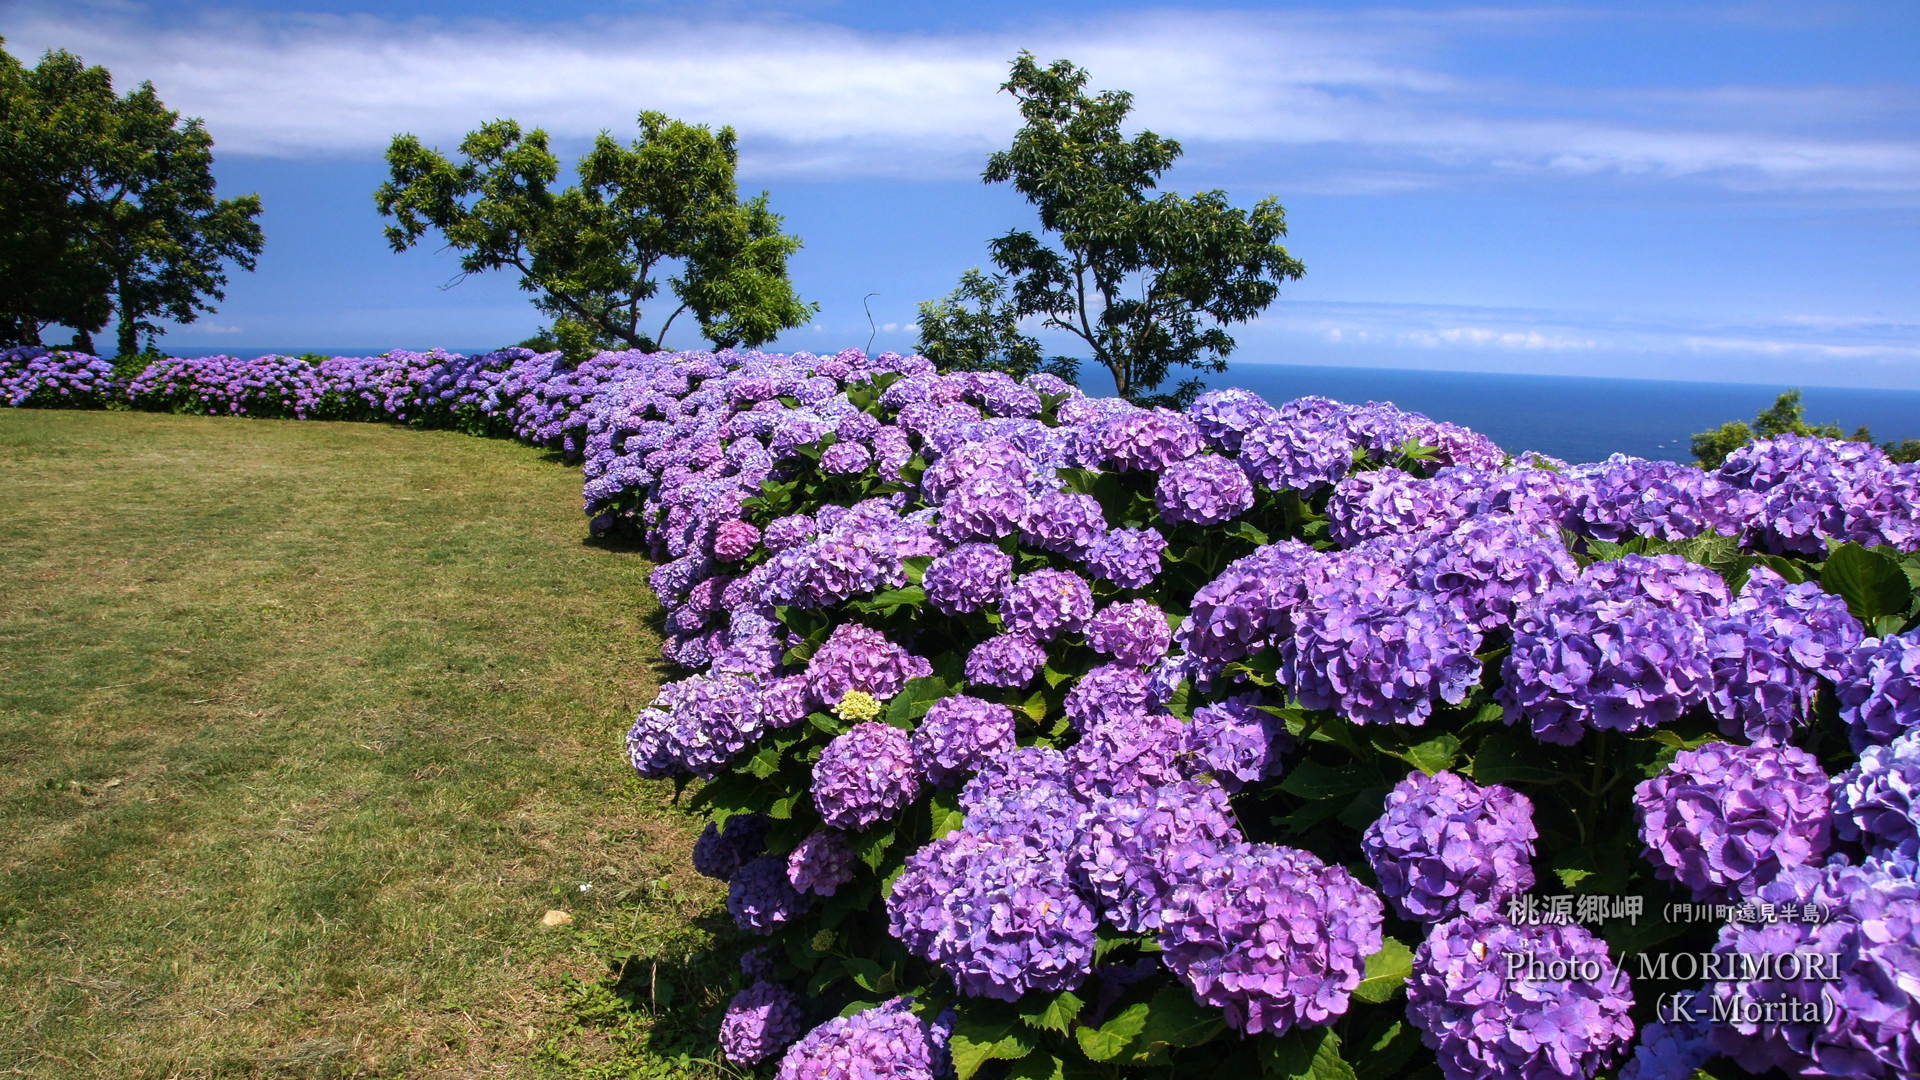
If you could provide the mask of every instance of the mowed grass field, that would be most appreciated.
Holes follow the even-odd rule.
[[[644,557],[585,543],[577,470],[511,443],[372,425],[0,409],[0,1077],[250,1077],[711,1076],[698,1015],[716,1000],[699,952],[723,919],[718,890],[687,864],[695,824],[662,786],[641,783],[621,759],[623,728],[662,677]],[[549,908],[569,912],[572,925],[543,926]]]

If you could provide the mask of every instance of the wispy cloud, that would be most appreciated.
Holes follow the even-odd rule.
[[[1307,336],[1330,345],[1406,349],[1486,355],[1502,353],[1582,353],[1624,355],[1739,355],[1785,360],[1887,364],[1920,362],[1920,325],[1867,319],[1793,315],[1736,325],[1629,319],[1601,313],[1440,305],[1295,301],[1277,306],[1259,321],[1260,331]]]
[[[1534,27],[1594,14],[1524,12],[1150,13],[1105,20],[1098,28],[1041,21],[1010,30],[943,34],[862,32],[815,19],[774,16],[695,18],[658,16],[523,23],[211,10],[169,21],[127,7],[18,7],[4,30],[16,52],[63,46],[126,77],[154,79],[170,105],[206,118],[225,151],[257,155],[371,154],[402,129],[447,146],[480,121],[508,115],[572,141],[628,125],[641,107],[741,130],[747,169],[759,175],[973,176],[984,150],[1003,144],[1017,119],[997,87],[1015,50],[1070,57],[1092,70],[1096,86],[1122,86],[1136,93],[1138,122],[1198,144],[1259,148],[1322,146],[1349,149],[1362,160],[1320,182],[1325,190],[1403,190],[1485,171],[1694,180],[1731,188],[1920,193],[1920,144],[1882,135],[1873,118],[1911,112],[1912,102],[1879,90],[1737,88],[1652,91],[1607,110],[1531,88],[1482,84],[1445,70],[1435,43],[1441,35],[1522,37]],[[1838,129],[1809,122],[1819,112],[1851,121]]]

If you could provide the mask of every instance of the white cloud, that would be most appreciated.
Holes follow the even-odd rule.
[[[507,115],[575,141],[609,128],[622,135],[642,107],[740,130],[746,170],[761,175],[975,176],[982,153],[1005,142],[1018,118],[998,86],[1015,51],[1070,57],[1091,70],[1095,86],[1133,90],[1137,121],[1192,143],[1257,148],[1330,146],[1385,160],[1316,180],[1323,190],[1394,191],[1430,184],[1454,169],[1704,178],[1728,187],[1920,192],[1920,145],[1815,126],[1784,104],[1800,91],[1738,87],[1612,96],[1612,111],[1534,88],[1473,84],[1439,69],[1437,40],[1496,33],[1518,48],[1532,24],[1597,17],[1589,13],[1375,11],[1328,13],[1187,12],[1116,17],[1091,26],[1039,21],[1015,30],[940,34],[861,32],[818,20],[774,16],[585,18],[544,24],[216,11],[165,21],[124,6],[16,8],[6,34],[18,54],[63,46],[129,80],[151,77],[171,106],[206,118],[223,151],[259,155],[374,154],[400,129],[448,148],[478,122]],[[1854,121],[1845,130],[1876,130],[1870,119],[1909,108],[1888,92],[1815,87],[1805,97]]]
[[[1335,346],[1407,349],[1463,353],[1586,353],[1616,355],[1735,355],[1810,362],[1837,361],[1892,363],[1920,361],[1920,325],[1854,317],[1790,315],[1743,325],[1664,323],[1590,312],[1509,309],[1439,305],[1296,301],[1279,305],[1256,321],[1260,330],[1305,335]]]

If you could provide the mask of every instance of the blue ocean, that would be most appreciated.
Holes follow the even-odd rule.
[[[1222,374],[1207,377],[1210,388],[1243,387],[1276,402],[1314,394],[1348,402],[1385,401],[1485,433],[1511,452],[1535,450],[1574,462],[1599,460],[1614,452],[1684,461],[1691,460],[1689,436],[1731,420],[1750,420],[1789,386],[1319,366],[1239,362]],[[1840,424],[1848,433],[1865,424],[1880,442],[1920,437],[1920,391],[1802,386],[1807,421]],[[234,347],[227,349],[179,349],[176,355],[197,356],[226,352],[242,356],[313,351],[334,355],[373,355],[386,349],[275,349]],[[1112,392],[1102,373],[1090,366],[1082,371],[1089,393]]]
[[[1276,402],[1313,393],[1348,402],[1379,400],[1481,431],[1512,452],[1535,450],[1574,462],[1599,460],[1611,453],[1690,461],[1689,436],[1731,420],[1750,420],[1790,387],[1654,380],[1322,367],[1243,363],[1209,380],[1210,387],[1242,386]],[[1813,423],[1837,423],[1850,433],[1864,423],[1880,442],[1920,437],[1920,391],[1801,386],[1806,419]]]

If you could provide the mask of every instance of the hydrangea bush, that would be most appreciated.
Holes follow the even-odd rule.
[[[124,399],[147,409],[405,422],[510,436],[580,462],[592,530],[633,536],[653,556],[666,659],[684,671],[638,708],[625,749],[641,776],[675,778],[713,823],[693,851],[696,868],[726,880],[744,962],[729,1005],[712,1016],[718,1054],[783,1079],[1164,1076],[1563,1078],[1759,1073],[1896,1078],[1920,1072],[1919,818],[1920,638],[1920,473],[1867,446],[1792,436],[1756,441],[1714,471],[1623,457],[1586,465],[1506,452],[1478,434],[1390,406],[1212,391],[1183,413],[1088,397],[1054,377],[938,372],[919,356],[609,352],[580,363],[508,349],[483,356],[394,352],[379,358],[162,360],[130,382]],[[1840,955],[1831,979],[1747,968],[1648,968],[1661,955],[1762,957],[1785,949]],[[1741,1011],[1761,997],[1824,1002],[1819,1020]]]

